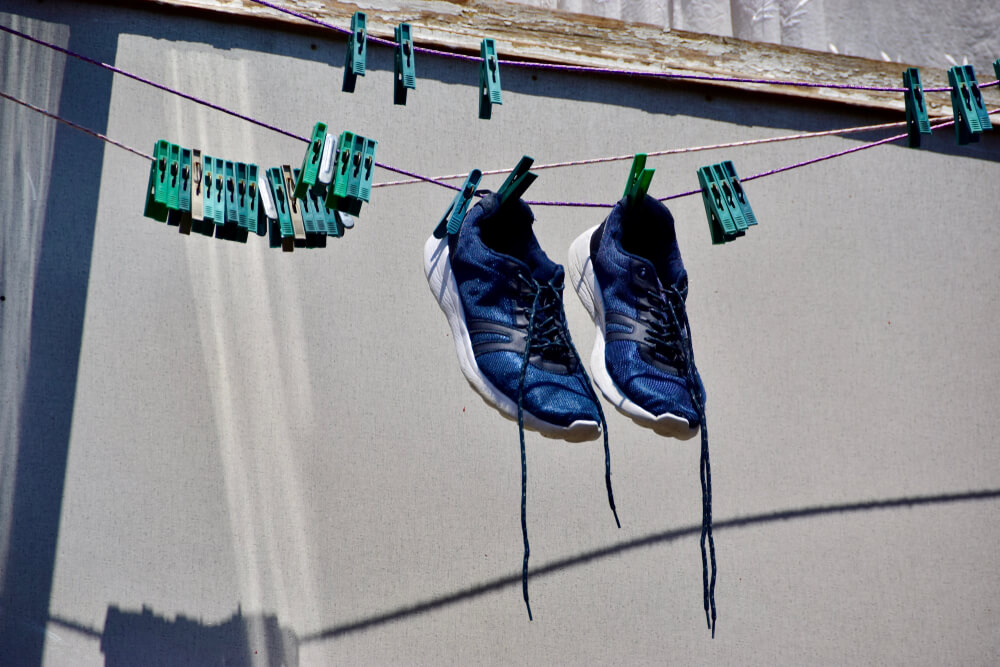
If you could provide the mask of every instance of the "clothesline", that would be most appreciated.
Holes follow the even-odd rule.
[[[5,26],[0,25],[1,30],[164,91],[308,144],[310,139],[257,119],[102,62]],[[869,131],[906,125],[901,122],[758,139],[722,144],[655,151],[646,156],[659,156],[832,135]],[[842,151],[822,156],[746,177],[741,181],[747,181],[805,166],[887,143],[907,137],[904,133]],[[376,184],[372,187],[385,187],[422,182],[428,182],[456,192],[458,187],[445,182],[466,176],[450,175],[442,177],[430,177],[375,161],[375,166],[409,177],[405,180]],[[151,156],[4,93],[4,98],[14,101],[114,145],[151,160]],[[540,165],[536,169],[564,167],[631,159],[633,155],[605,157]],[[558,206],[596,208],[611,208],[613,204],[596,202],[548,201],[526,200],[528,204],[538,206]],[[666,201],[699,193],[700,189],[659,198]],[[953,125],[954,119],[935,123],[931,126],[937,128]],[[510,169],[498,169],[483,173],[488,174],[508,173]]]
[[[734,83],[761,84],[796,87],[840,89],[882,92],[906,92],[908,88],[895,86],[868,86],[852,84],[720,76],[608,68],[589,66],[542,63],[523,60],[510,60],[498,59],[497,62],[502,66],[573,73],[593,73],[639,77]],[[327,28],[344,35],[350,35],[352,30],[265,0],[251,0],[256,3],[274,10]],[[480,63],[482,58],[475,56],[414,45],[414,52],[462,61]],[[395,48],[398,42],[370,35],[366,35],[367,41],[384,46]],[[951,90],[950,86],[925,88],[923,92],[947,92]],[[998,80],[980,86],[980,89],[998,84]]]
[[[840,151],[740,178],[742,182],[746,182],[861,151],[907,138],[908,134],[902,133]],[[14,102],[73,128],[83,132],[152,162],[153,156],[115,140],[101,133],[92,130],[6,93],[0,91],[0,97]],[[592,202],[581,202],[525,200],[527,204],[534,206],[550,206],[596,208],[612,208],[615,204]],[[657,198],[661,201],[668,201],[700,193],[701,189],[697,189]],[[805,138],[817,135],[826,136],[828,132],[799,135],[782,138],[773,138],[777,140],[788,140],[792,138]],[[954,124],[953,119],[932,124],[935,129],[946,127]],[[658,151],[659,155],[670,154],[679,151],[676,149],[672,151]],[[420,177],[427,182],[438,183],[435,179]],[[991,115],[1000,113],[999,108],[989,111]],[[699,150],[707,150],[717,147],[695,147]],[[846,128],[854,131],[863,130],[867,128]],[[559,165],[541,165],[540,167],[551,168]],[[871,125],[869,129],[882,127]],[[503,170],[495,170],[495,173],[503,173]],[[610,161],[618,157],[602,161]],[[882,124],[892,126],[897,124]]]

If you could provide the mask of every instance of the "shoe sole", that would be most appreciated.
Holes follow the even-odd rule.
[[[424,245],[424,269],[431,291],[447,318],[455,344],[461,370],[467,381],[486,403],[497,410],[502,416],[513,421],[517,420],[517,403],[498,390],[480,371],[473,352],[471,339],[465,323],[464,311],[450,263],[448,239],[437,239],[431,236]],[[537,432],[546,437],[578,442],[594,440],[602,435],[600,423],[589,420],[578,420],[566,427],[548,422],[524,409],[523,420],[525,428]]]
[[[596,331],[594,348],[591,357],[591,375],[604,396],[620,412],[641,426],[651,429],[660,435],[685,440],[692,438],[698,433],[698,427],[691,427],[687,419],[669,412],[655,415],[628,399],[610,376],[606,366],[605,343],[604,335],[605,317],[603,298],[599,289],[590,254],[590,240],[598,225],[583,233],[571,244],[567,268],[573,287],[594,323]]]

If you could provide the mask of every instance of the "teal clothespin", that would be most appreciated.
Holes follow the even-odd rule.
[[[289,198],[284,185],[284,179],[281,167],[273,167],[267,170],[268,179],[274,201],[275,213],[277,217],[276,224],[272,223],[270,227],[270,247],[280,247],[287,252],[291,252],[293,248],[294,232],[289,207]]]
[[[239,227],[250,231],[249,210],[249,187],[247,165],[244,163],[236,163],[236,189],[237,219]]]
[[[169,143],[164,140],[158,140],[154,146],[153,156],[146,193],[146,200],[144,210],[144,216],[162,222],[166,221],[168,213],[166,205],[165,189],[167,168],[167,154],[169,150]]]
[[[192,227],[191,207],[192,183],[192,150],[187,148],[182,148],[180,152],[180,173],[178,209],[175,213],[178,223],[180,233],[189,235]]]
[[[205,218],[216,226],[221,226],[225,224],[224,170],[224,161],[220,158],[214,158],[210,156],[205,156],[204,163],[205,200],[204,206]]]
[[[397,44],[395,52],[395,64],[394,71],[395,75],[394,98],[394,105],[406,105],[407,89],[415,89],[415,75],[414,54],[411,28],[408,23],[402,23],[394,29],[395,40]]]
[[[909,144],[910,147],[920,147],[920,134],[931,134],[931,128],[925,102],[923,90],[918,68],[908,68],[903,73],[903,85],[908,89],[904,95]]]
[[[993,66],[997,79],[1000,80],[1000,58],[998,58],[993,64]]]
[[[502,95],[498,62],[494,40],[487,38],[481,41],[481,64],[479,94],[480,94],[479,119],[491,119],[492,105],[502,105]]]
[[[979,135],[985,130],[991,129],[992,125],[985,108],[972,65],[951,67],[948,72],[949,83],[951,87],[951,96],[956,132],[956,141],[960,146],[979,140]]]
[[[224,205],[225,213],[224,217],[225,225],[238,225],[239,217],[237,198],[236,170],[234,162],[228,160],[224,162],[224,195],[225,201]]]
[[[354,134],[348,131],[343,131],[337,142],[337,154],[334,159],[334,174],[332,183],[327,189],[327,208],[338,209],[340,203],[347,197],[350,178],[350,170],[351,156],[354,143]]]
[[[342,91],[354,93],[357,77],[365,75],[366,47],[367,36],[366,23],[366,15],[362,12],[354,12],[351,23],[351,34],[348,41],[344,77]]]
[[[515,168],[497,191],[497,196],[499,200],[498,208],[502,207],[508,203],[519,199],[528,188],[537,178],[537,174],[529,171],[534,159],[529,156],[525,155],[521,159]]]
[[[363,203],[369,201],[374,167],[377,141],[346,131],[341,133],[338,143],[340,153],[336,163],[333,184],[327,190],[327,207],[355,215],[359,214]]]
[[[167,222],[172,225],[177,225],[180,198],[181,180],[180,166],[181,148],[178,144],[169,144],[168,148],[165,186],[162,190],[165,196],[165,201],[168,213]]]
[[[757,224],[755,216],[750,208],[731,161],[701,167],[698,171],[698,178],[709,223],[713,244],[722,244],[744,235],[748,226]],[[746,211],[750,214],[748,219]]]
[[[266,226],[263,222],[263,218],[259,204],[260,200],[259,169],[258,165],[251,163],[247,165],[248,218],[249,224],[249,231],[259,236],[264,236],[266,233]]]
[[[375,156],[377,145],[377,141],[365,137],[361,163],[359,193],[358,197],[361,201],[370,202],[370,197],[374,170]]]
[[[626,200],[628,205],[632,205],[645,199],[645,197],[655,171],[654,169],[646,169],[645,165],[647,157],[645,153],[639,153],[635,155],[623,196]]]
[[[302,215],[305,233],[308,235],[317,233],[317,222],[316,218],[317,210],[308,191],[303,198],[296,196]],[[301,177],[300,170],[294,169],[293,174],[297,183]]]
[[[434,237],[440,239],[458,233],[465,216],[467,208],[474,196],[482,176],[482,172],[478,169],[473,169],[469,174],[458,193],[454,197],[451,203],[433,232]]]
[[[733,163],[729,159],[718,164],[727,179],[733,195],[737,208],[741,211],[746,227],[758,225],[756,217],[748,201],[744,190],[740,182]]]
[[[317,183],[321,160],[327,133],[327,124],[318,121],[314,126],[311,140],[304,157],[302,166],[297,172],[298,176],[295,185],[294,196],[301,199],[305,197],[309,189]]]

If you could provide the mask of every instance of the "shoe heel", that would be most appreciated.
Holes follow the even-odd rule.
[[[572,285],[592,320],[596,320],[596,314],[591,261],[590,254],[590,239],[596,227],[588,230],[576,238],[570,247],[567,265],[569,275]]]

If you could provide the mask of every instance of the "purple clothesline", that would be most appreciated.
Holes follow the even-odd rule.
[[[310,139],[175,89],[80,54],[5,26],[0,25],[1,30],[140,82],[230,115],[308,144]],[[747,177],[741,180],[746,181],[786,171],[905,138],[908,134],[900,134],[888,138],[817,158]],[[135,154],[151,160],[151,156],[109,138],[9,95],[3,94],[4,98],[16,102]],[[375,166],[415,179],[433,184],[457,192],[460,188],[437,179],[375,161]],[[585,202],[527,200],[528,205],[545,206],[562,206],[596,208],[611,208],[613,204]],[[660,198],[664,201],[697,194],[700,189]],[[936,124],[932,127],[943,127],[954,124],[953,120]],[[262,0],[253,1],[272,6]],[[340,31],[345,30],[334,26],[328,26]],[[993,115],[1000,109],[988,112]],[[986,85],[997,85],[996,81]]]
[[[908,88],[891,86],[864,86],[864,85],[737,77],[644,71],[636,70],[605,68],[590,66],[542,63],[522,60],[510,60],[498,59],[498,63],[503,66],[575,73],[592,73],[653,78],[773,85],[810,88],[821,88],[883,92],[906,92]],[[265,0],[251,0],[260,5],[333,30],[341,34],[350,35],[352,30]],[[469,62],[482,62],[480,57],[414,45],[414,52]],[[367,40],[373,43],[395,48],[397,42],[368,34]],[[924,88],[924,92],[947,92],[951,90],[950,86]],[[998,80],[979,86],[983,88],[998,85]]]

